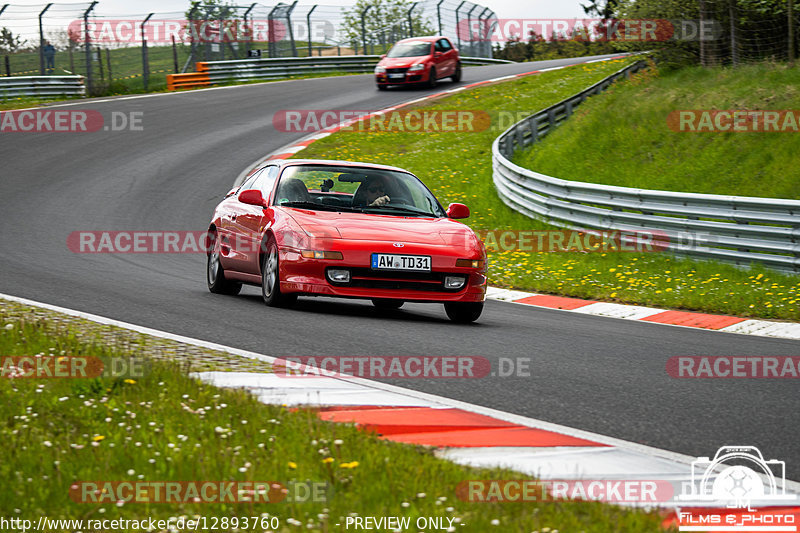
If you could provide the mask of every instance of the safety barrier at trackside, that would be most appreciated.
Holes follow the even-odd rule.
[[[72,75],[68,76],[30,76],[0,77],[0,100],[11,98],[28,97],[79,96],[85,95],[84,77],[79,75]]]
[[[576,107],[592,95],[600,93],[616,80],[627,76],[646,65],[640,60],[575,95],[518,122],[495,139],[492,149],[494,183],[501,200],[517,212],[563,227],[588,230],[648,232],[658,236],[659,245],[675,253],[701,259],[712,259],[746,266],[752,263],[759,263],[776,269],[800,273],[800,201],[796,200],[685,193],[611,186],[555,178],[518,166],[511,161],[516,151],[529,147],[568,118]]]
[[[256,59],[202,62],[196,64],[196,73],[167,75],[168,90],[208,86],[212,84],[234,81],[265,80],[320,73],[371,73],[380,58],[377,54],[366,56],[334,56],[291,58]],[[468,66],[511,63],[510,61],[482,58],[461,57],[462,65]]]

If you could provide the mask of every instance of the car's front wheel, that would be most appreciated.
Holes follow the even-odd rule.
[[[266,305],[273,307],[284,307],[289,306],[295,302],[297,298],[296,294],[283,294],[280,289],[279,266],[279,256],[277,244],[272,237],[267,242],[265,248],[265,252],[262,257],[261,265],[262,279],[262,296]]]
[[[447,315],[453,322],[466,324],[474,322],[481,316],[484,304],[483,302],[470,302],[466,303],[456,302],[444,303],[445,310]]]
[[[375,307],[379,309],[390,310],[395,310],[400,308],[406,303],[402,300],[396,299],[377,298],[372,300],[372,302]]]
[[[383,91],[387,90],[388,86],[389,85],[383,84],[377,84],[377,89],[381,91]]]
[[[436,87],[438,82],[437,77],[437,73],[435,67],[431,67],[429,74],[428,87],[430,88],[434,88]]]
[[[210,232],[209,235],[210,240],[209,245],[209,251],[207,255],[207,283],[209,291],[216,294],[237,295],[240,291],[243,284],[227,279],[226,279],[224,270],[220,262],[220,244],[218,240],[216,232]]]
[[[460,82],[462,78],[462,69],[461,64],[462,63],[458,62],[455,70],[452,76],[451,75],[451,80],[456,83]]]

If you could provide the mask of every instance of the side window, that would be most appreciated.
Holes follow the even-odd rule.
[[[442,45],[443,40],[437,40],[435,44],[435,51],[440,52],[444,52],[445,50]]]
[[[442,51],[445,52],[449,51],[453,48],[447,39],[441,39],[439,42]]]
[[[268,199],[271,193],[278,174],[279,167],[274,165],[265,168],[259,173],[253,186],[251,187],[261,191],[262,195],[265,199]]]
[[[240,186],[239,191],[243,191],[248,190],[254,188],[253,184],[256,180],[264,171],[263,169],[254,173]]]

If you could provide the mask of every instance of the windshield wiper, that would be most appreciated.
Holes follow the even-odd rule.
[[[277,205],[283,207],[304,208],[331,211],[362,212],[360,209],[355,209],[351,207],[330,205],[304,201],[292,201],[288,202],[283,202]]]
[[[413,214],[416,215],[436,218],[438,216],[433,213],[427,211],[412,207],[405,207],[393,205],[386,205],[382,206],[370,206],[364,207],[365,213],[367,209],[371,210],[382,211],[390,210],[393,212]]]

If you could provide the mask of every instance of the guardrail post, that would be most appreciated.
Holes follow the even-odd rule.
[[[9,77],[10,77],[10,60],[8,55],[6,55],[5,58],[5,64],[6,76]]]
[[[291,16],[299,0],[295,0],[292,4],[288,9],[286,16],[290,40],[291,40],[292,52],[293,57],[297,57],[297,50],[296,43],[294,37],[292,24],[291,20]]]
[[[475,4],[469,11],[467,17],[467,23],[468,33],[470,41],[470,48],[469,55],[474,57],[474,42],[471,24],[471,20],[472,12],[477,8],[481,6]]]
[[[416,6],[417,6],[418,2],[414,2],[411,6],[407,13],[407,17],[409,26],[409,37],[413,37],[414,35],[413,24],[412,13]]]
[[[44,42],[45,44],[43,29],[43,24],[42,20],[43,16],[54,3],[48,3],[38,16],[40,41],[39,46],[39,56],[40,74],[42,77],[45,73],[44,59]]]
[[[307,22],[308,42],[308,57],[311,57],[313,54],[312,48],[311,25],[311,15],[314,11],[318,5],[314,4],[308,12],[306,18]]]
[[[147,91],[149,86],[149,71],[148,52],[146,34],[145,25],[154,14],[150,12],[141,24],[142,42],[142,54],[143,76],[143,80],[144,90]]]
[[[538,143],[539,139],[539,121],[538,116],[533,115],[529,119],[529,126],[531,133],[532,144]]]
[[[457,36],[459,52],[461,52],[462,43],[461,42],[461,30],[459,26],[459,12],[462,7],[466,2],[468,0],[463,0],[456,9],[455,12],[455,20],[456,36]]]
[[[90,5],[84,13],[83,19],[84,21],[85,43],[86,78],[87,82],[87,96],[93,96],[93,81],[91,63],[91,42],[88,24],[88,18],[90,13],[98,2],[95,0]]]
[[[247,40],[245,42],[245,58],[249,57],[250,50],[251,48],[251,44],[254,40],[253,29],[253,23],[249,27],[247,24],[247,20],[248,16],[257,4],[253,2],[248,8],[245,12],[243,16],[244,20],[244,24],[246,29]]]

